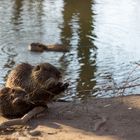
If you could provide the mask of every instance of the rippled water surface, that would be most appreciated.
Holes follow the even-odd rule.
[[[42,62],[49,62],[63,70],[64,75],[64,79],[70,82],[70,86],[68,92],[64,97],[70,100],[74,98],[83,99],[89,96],[96,95],[99,97],[108,97],[115,96],[122,93],[125,94],[136,94],[140,93],[140,87],[134,85],[140,84],[140,67],[134,63],[139,63],[140,57],[140,7],[139,9],[140,1],[138,0],[122,0],[118,1],[112,0],[41,0],[4,0],[0,2],[0,83],[2,86],[5,82],[5,78],[9,71],[17,64],[23,62],[28,62],[32,64],[36,64]],[[29,52],[26,47],[32,42],[40,42],[48,44],[62,43],[63,44],[70,47],[70,52],[66,53],[49,52],[37,53]],[[132,86],[133,88],[124,89],[119,87],[129,87]],[[118,88],[122,89],[118,90]]]

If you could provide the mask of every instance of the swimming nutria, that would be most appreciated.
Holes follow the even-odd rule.
[[[20,88],[11,88],[5,87],[0,90],[0,112],[1,112],[3,116],[10,118],[14,118],[21,117],[27,113],[35,107],[40,106],[47,107],[47,103],[51,101],[54,97],[62,92],[67,89],[68,85],[67,83],[58,82],[58,84],[53,86],[54,87],[49,88],[47,92],[47,90],[43,88],[39,89],[35,89],[33,92],[29,93],[28,93],[24,90]]]
[[[65,46],[61,44],[47,45],[39,43],[31,43],[28,47],[29,50],[32,51],[38,52],[49,51],[64,52],[68,52],[69,51],[68,47]]]
[[[34,89],[46,88],[46,89],[58,83],[58,82],[61,78],[61,74],[59,70],[55,67],[52,65],[48,63],[42,63],[38,65],[34,66],[31,65],[27,63],[23,63],[18,65],[9,73],[6,83],[6,87],[12,88],[19,87],[29,93],[30,92],[34,91]]]

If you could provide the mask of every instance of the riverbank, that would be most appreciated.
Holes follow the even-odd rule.
[[[62,102],[56,102],[49,105],[49,110],[35,118],[30,121],[26,127],[17,127],[14,133],[12,129],[6,132],[1,132],[0,139],[7,140],[24,140],[28,139],[35,140],[73,140],[139,140],[140,138],[140,96],[136,95],[137,96],[131,96],[121,97],[106,99],[90,99],[84,103]],[[2,122],[6,119],[1,117],[0,122]]]

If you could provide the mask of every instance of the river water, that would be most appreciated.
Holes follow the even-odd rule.
[[[48,62],[62,69],[65,81],[69,81],[70,85],[68,92],[63,95],[63,98],[67,100],[79,99],[83,99],[90,96],[107,97],[117,96],[121,94],[139,94],[140,90],[139,86],[134,86],[140,83],[139,76],[140,78],[140,69],[138,64],[140,59],[140,7],[139,9],[140,1],[138,0],[122,0],[118,1],[112,0],[5,0],[1,0],[0,3],[0,84],[4,85],[7,74],[17,63],[26,62],[33,64],[44,62]],[[29,52],[26,47],[32,42],[40,42],[48,44],[62,43],[70,48],[70,52],[66,53],[48,52],[39,53]],[[120,87],[129,87],[129,86],[133,87],[125,89]],[[119,87],[122,90],[118,90]]]

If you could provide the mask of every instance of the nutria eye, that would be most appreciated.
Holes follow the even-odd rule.
[[[39,65],[35,67],[35,71],[39,71],[41,69]]]
[[[13,94],[15,91],[15,89],[14,89],[11,90]]]

